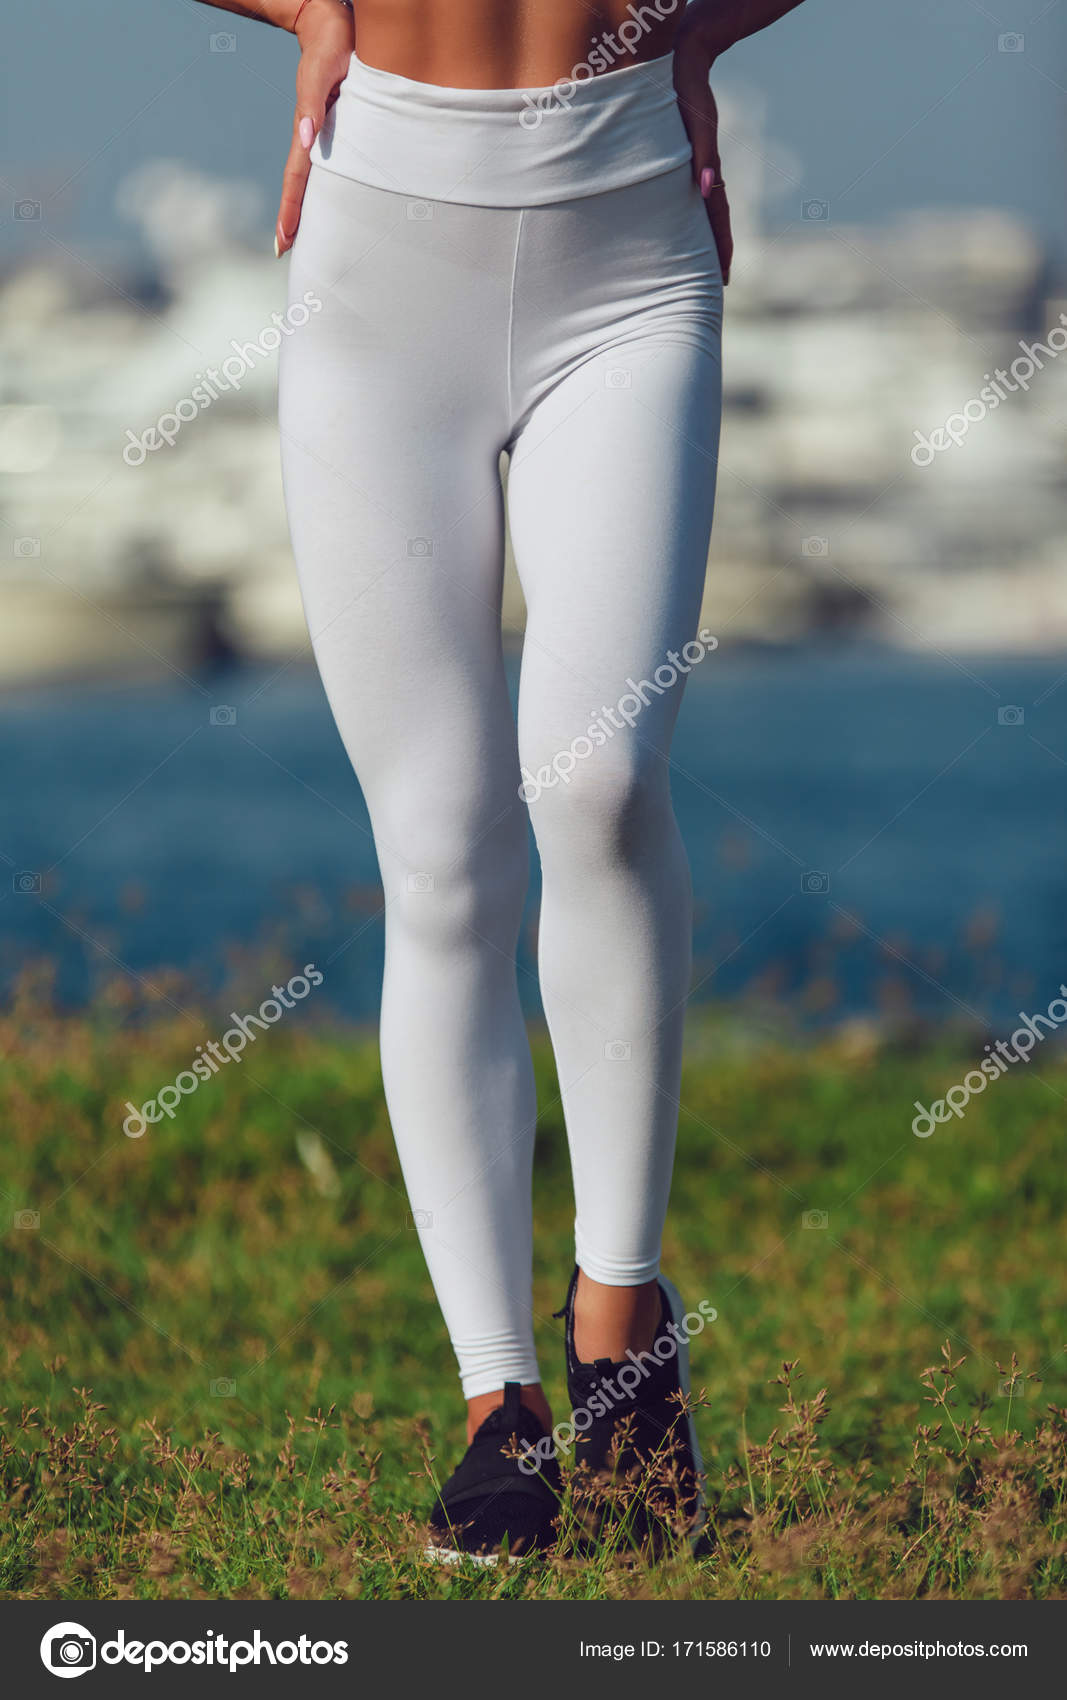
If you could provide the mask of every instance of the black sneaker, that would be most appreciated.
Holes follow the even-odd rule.
[[[576,1523],[593,1542],[611,1535],[625,1545],[659,1550],[681,1535],[695,1547],[706,1520],[702,1461],[690,1403],[688,1336],[681,1324],[686,1310],[675,1287],[660,1276],[662,1313],[652,1352],[632,1353],[618,1363],[604,1357],[589,1364],[578,1361],[574,1345],[574,1300],[579,1270],[575,1267],[564,1308],[567,1377],[572,1413],[592,1419],[574,1437]],[[629,1369],[622,1388],[618,1384],[619,1372]]]
[[[561,1477],[552,1442],[535,1414],[521,1403],[519,1383],[506,1383],[503,1404],[491,1411],[476,1433],[462,1461],[442,1488],[430,1519],[431,1541],[425,1556],[439,1562],[454,1563],[466,1558],[483,1565],[496,1565],[505,1542],[510,1563],[553,1544],[561,1492]]]

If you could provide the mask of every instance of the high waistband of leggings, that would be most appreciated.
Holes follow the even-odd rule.
[[[673,90],[671,55],[571,82],[562,81],[544,88],[460,89],[421,83],[364,64],[353,53],[350,69],[312,150],[312,163],[361,183],[414,198],[489,207],[522,208],[596,195],[664,174],[689,161],[691,150]]]

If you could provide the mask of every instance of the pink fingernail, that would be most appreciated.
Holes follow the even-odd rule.
[[[701,173],[700,178],[700,189],[702,196],[707,196],[715,186],[715,179],[713,170],[710,168],[704,168]]]
[[[314,125],[311,117],[305,116],[300,122],[298,132],[300,142],[305,149],[309,149],[314,141]]]

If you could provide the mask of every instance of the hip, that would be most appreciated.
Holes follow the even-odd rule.
[[[425,84],[365,65],[353,54],[350,69],[312,151],[313,163],[326,170],[376,188],[414,198],[488,207],[520,209],[584,198],[667,174],[690,159],[691,151],[673,87],[673,56],[648,60],[599,75],[540,88],[468,89]]]

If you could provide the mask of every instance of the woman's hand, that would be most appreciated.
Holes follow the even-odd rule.
[[[718,149],[718,112],[707,81],[714,60],[736,43],[758,33],[800,5],[802,0],[690,0],[675,36],[674,79],[680,109],[693,149],[694,175],[705,201],[719,256],[724,283],[728,281],[733,252],[729,207],[722,181]]]
[[[340,84],[347,74],[354,45],[353,12],[340,0],[308,0],[298,10],[294,3],[295,32],[302,52],[296,77],[297,97],[291,146],[285,169],[275,237],[275,250],[279,257],[290,249],[295,238],[310,167],[309,151],[321,128],[327,111],[337,98]]]
[[[694,178],[704,199],[718,254],[724,284],[728,283],[733,254],[733,242],[729,205],[722,177],[718,145],[718,108],[709,85],[710,69],[715,57],[701,29],[683,19],[676,37],[673,66],[674,85],[682,118],[692,146]]]

